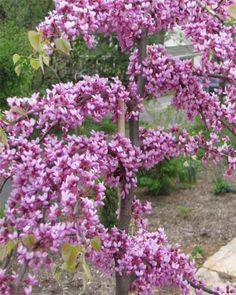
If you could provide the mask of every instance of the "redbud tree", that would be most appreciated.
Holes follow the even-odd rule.
[[[152,232],[148,231],[147,222],[142,215],[150,213],[151,203],[141,203],[133,194],[137,184],[136,175],[140,167],[149,169],[164,159],[184,155],[195,155],[199,149],[204,150],[204,161],[213,160],[216,164],[223,156],[227,161],[226,175],[231,176],[236,167],[236,153],[229,136],[223,135],[226,129],[233,137],[236,132],[236,82],[235,4],[229,0],[55,0],[55,8],[38,27],[36,32],[28,33],[36,56],[29,61],[35,69],[49,64],[49,57],[56,49],[69,54],[70,43],[81,35],[89,48],[96,43],[96,34],[115,35],[122,51],[131,53],[127,73],[129,82],[125,85],[116,77],[104,78],[97,76],[85,76],[76,83],[62,83],[55,85],[43,95],[36,93],[27,98],[8,98],[9,109],[0,117],[1,152],[0,159],[0,175],[6,179],[11,179],[12,190],[5,209],[5,217],[0,220],[0,261],[0,294],[31,294],[34,286],[37,282],[37,272],[42,268],[50,270],[60,269],[71,272],[81,269],[88,278],[90,265],[108,274],[116,273],[116,295],[124,295],[131,291],[140,294],[152,294],[155,288],[173,285],[184,294],[189,294],[191,285],[198,295],[205,291],[211,294],[236,294],[236,290],[231,287],[207,289],[202,281],[197,279],[195,265],[177,247],[169,244],[162,228]],[[155,100],[167,91],[174,92],[172,103],[175,108],[184,110],[189,121],[199,115],[209,132],[207,136],[202,133],[192,135],[176,126],[171,126],[167,131],[160,127],[156,129],[139,128],[139,118],[145,99],[150,96]],[[164,30],[170,30],[176,25],[180,27],[202,59],[197,67],[189,60],[182,61],[167,54],[165,48],[160,44],[148,45],[148,37]],[[116,226],[108,229],[99,221],[98,210],[103,204],[106,187],[119,187],[120,202]],[[75,132],[89,116],[96,123],[109,115],[119,126],[117,134],[109,137],[101,132],[91,132],[90,136],[78,136]],[[219,87],[211,94],[204,90],[212,77],[217,78]],[[124,120],[128,123],[129,137],[124,136]],[[135,229],[129,234],[131,218]],[[19,56],[14,55],[14,63],[18,62]],[[61,258],[58,262],[58,253]]]

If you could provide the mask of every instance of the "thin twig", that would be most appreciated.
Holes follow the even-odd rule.
[[[53,72],[56,77],[58,81],[58,82],[62,82],[62,81],[57,71],[55,71],[57,70],[52,67],[50,65],[48,68]]]
[[[235,133],[231,127],[226,124],[222,119],[221,121],[222,125],[229,131],[234,135],[235,135]]]
[[[43,108],[40,108],[36,110],[32,110],[27,113],[27,118],[29,115],[34,115],[34,114],[39,112],[43,110]],[[21,116],[17,119],[15,121],[11,122],[11,124],[15,124],[19,122],[25,118],[26,116],[22,115],[24,116]]]
[[[46,134],[43,134],[39,141],[39,143],[42,143],[45,138],[50,132],[52,130],[57,126],[58,122],[54,123],[56,124],[51,125],[45,133]]]
[[[219,20],[224,24],[225,20],[225,19],[218,14],[207,5],[202,3],[200,0],[196,0],[197,4],[204,10],[209,13],[213,16],[217,18]]]
[[[84,95],[75,107],[79,107],[91,97],[92,96],[87,95]],[[44,110],[43,106],[42,108],[40,108],[36,110],[32,110],[27,113],[27,117],[30,115],[35,115],[33,114],[39,113],[39,112]],[[20,116],[19,118],[12,122],[11,123],[11,124],[15,124],[19,122],[25,118],[26,116]]]
[[[221,79],[234,82],[234,80],[224,75],[213,73],[208,73],[205,75],[200,73],[194,72],[192,73],[197,76],[204,77],[206,76],[206,78],[210,77],[211,78]]]
[[[198,109],[198,110],[203,120],[204,124],[208,131],[210,131],[209,127],[208,126],[206,118],[204,114],[201,106],[199,104]]]
[[[9,266],[11,259],[13,255],[14,250],[12,250],[10,254],[3,260],[3,262],[1,266],[1,268],[5,270]]]
[[[4,260],[2,265],[1,266],[2,270],[3,268],[7,274],[11,265],[12,260],[15,256],[17,252],[17,246],[18,248],[17,244],[16,246],[11,252]]]
[[[26,272],[28,268],[28,262],[25,261],[21,267],[19,274],[17,278],[15,288],[16,286],[16,292],[21,283],[24,278]]]
[[[4,179],[3,183],[1,185],[0,190],[0,194],[1,194],[4,187],[7,182],[12,176],[11,174],[9,177],[8,175],[8,177]]]
[[[189,285],[195,289],[201,290],[205,292],[206,293],[216,295],[220,295],[220,293],[216,291],[214,291],[209,288],[203,286],[199,284],[195,283],[190,280],[185,278],[185,279],[188,283]]]

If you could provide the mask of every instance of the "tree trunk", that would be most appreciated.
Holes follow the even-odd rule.
[[[127,233],[129,232],[129,228],[131,217],[131,208],[134,195],[133,190],[124,198],[120,202],[120,206],[118,222],[118,228],[125,231]],[[130,288],[131,281],[132,281],[130,276],[120,275],[116,272],[116,295],[127,295]],[[133,145],[138,146],[140,145],[139,140],[139,118],[136,119],[132,118],[129,121],[129,137]],[[146,58],[147,41],[147,32],[143,31],[141,38],[138,42],[138,47],[139,61],[140,65],[144,59]],[[140,74],[137,79],[137,95],[144,96],[145,88],[145,80]]]

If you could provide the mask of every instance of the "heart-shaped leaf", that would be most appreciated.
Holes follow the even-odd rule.
[[[5,131],[1,126],[0,129],[0,142],[4,144],[5,146],[7,144],[8,140],[7,135]]]
[[[17,54],[14,54],[13,57],[13,63],[15,64],[20,60],[21,56]]]
[[[55,44],[57,49],[62,52],[68,55],[69,55],[69,54],[71,50],[71,46],[69,41],[63,38],[57,38],[59,39],[55,39]]]
[[[95,236],[95,237],[91,239],[91,246],[94,250],[99,251],[101,250],[102,242],[101,244],[101,239],[97,236]]]
[[[36,243],[36,240],[34,236],[33,235],[29,235],[25,237],[23,239],[22,237],[22,242],[25,247],[30,250],[32,250],[34,247]]]
[[[30,43],[34,50],[38,52],[40,49],[40,33],[36,31],[29,31],[28,34],[28,38],[30,42]]]
[[[33,69],[38,70],[40,67],[40,63],[38,59],[31,58],[30,61],[30,63]]]

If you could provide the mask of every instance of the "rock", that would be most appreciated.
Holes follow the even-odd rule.
[[[207,287],[211,289],[211,288],[216,286],[223,287],[225,286],[226,282],[222,279],[218,273],[210,270],[203,267],[197,271],[197,277],[202,280],[205,281]],[[192,288],[191,287],[190,295],[195,295],[195,290]]]
[[[224,246],[217,252],[214,255],[207,259],[203,266],[204,268],[208,268],[209,270],[217,272],[221,274],[225,277],[236,279],[236,238],[234,238],[234,239],[225,246]]]
[[[211,288],[217,286],[224,287],[229,280],[233,285],[236,281],[236,237],[234,239],[225,246],[224,246],[217,252],[213,256],[209,257],[201,268],[197,272],[197,277],[205,281],[207,286],[207,287]],[[195,294],[194,290],[192,289],[190,294],[192,295]]]
[[[207,286],[210,288],[217,285],[218,287],[223,286],[225,285],[225,281],[222,279],[218,273],[210,270],[203,267],[197,271],[197,277],[204,280],[205,281]]]

